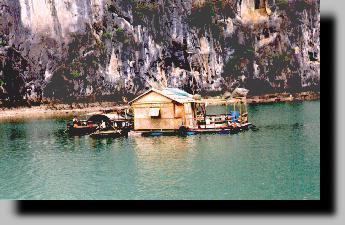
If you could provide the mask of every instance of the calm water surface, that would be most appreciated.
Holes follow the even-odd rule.
[[[66,120],[44,120],[16,123],[0,123],[0,199],[320,199],[320,101],[299,103],[281,103],[270,105],[248,106],[250,120],[259,128],[258,132],[249,131],[233,135],[200,135],[185,137],[131,137],[127,138],[95,140],[87,136],[81,137],[68,137],[63,132]],[[223,107],[213,107],[213,111],[223,111]]]

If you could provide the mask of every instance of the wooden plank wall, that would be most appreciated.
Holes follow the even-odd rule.
[[[168,130],[177,129],[184,124],[184,106],[166,97],[154,92],[151,92],[136,101],[132,105],[134,112],[134,130]],[[150,115],[150,108],[160,108],[160,116],[157,118],[152,118]]]

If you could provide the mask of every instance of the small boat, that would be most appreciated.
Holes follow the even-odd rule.
[[[97,130],[91,134],[90,133],[90,137],[95,138],[113,138],[124,137],[128,137],[128,133],[130,130],[131,129],[127,126],[123,126],[118,124],[119,123],[111,120],[104,122],[102,119],[102,123],[99,126]]]
[[[103,122],[109,123],[110,119],[106,116],[98,114],[92,116],[86,120],[79,120],[75,115],[72,122],[71,123],[67,123],[67,126],[65,132],[73,136],[79,136],[86,135],[90,134],[94,132],[98,129],[100,123]]]
[[[190,128],[185,131],[186,132],[181,134],[183,135],[181,136],[190,135],[191,132],[193,132],[193,134],[235,134],[245,130],[248,130],[251,125],[250,123],[240,124],[236,123],[238,124],[235,126],[231,125],[226,127],[213,128],[215,127],[209,128]]]
[[[72,122],[71,123],[67,123],[67,127],[65,131],[67,133],[73,136],[79,136],[91,134],[95,132],[100,129],[100,126],[103,122],[105,126],[104,128],[103,126],[103,130],[107,129],[108,130],[120,130],[123,135],[129,131],[133,126],[131,119],[127,119],[119,117],[115,118],[113,114],[95,114],[86,120],[79,120],[76,116],[74,117]],[[113,137],[115,134],[114,132]]]
[[[81,121],[78,123],[70,124],[69,122],[67,125],[67,129],[64,131],[70,135],[75,136],[79,136],[86,135],[92,133],[96,131],[98,126],[95,124],[85,121]]]

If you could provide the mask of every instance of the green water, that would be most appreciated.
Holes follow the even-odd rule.
[[[248,106],[250,120],[259,128],[258,132],[249,131],[233,135],[200,135],[185,137],[134,137],[115,139],[94,140],[89,137],[68,137],[63,132],[66,120],[44,120],[16,123],[0,123],[0,199],[320,199],[320,101],[299,103],[282,103],[270,105]],[[214,107],[215,111],[223,111],[222,107]]]

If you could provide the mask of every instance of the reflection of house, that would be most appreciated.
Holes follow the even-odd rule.
[[[161,90],[155,89],[151,89],[131,101],[130,104],[132,106],[134,115],[134,130],[178,130],[182,125],[187,126],[193,126],[193,122],[195,117],[194,112],[194,100],[192,95],[179,89],[173,88],[166,88]]]

